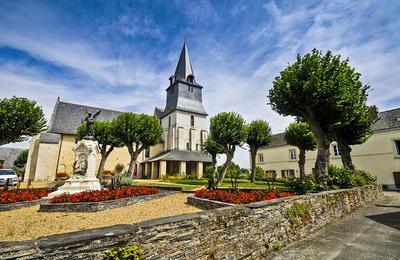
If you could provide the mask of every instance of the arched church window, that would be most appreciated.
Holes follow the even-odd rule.
[[[191,115],[191,126],[194,127],[194,117],[195,116]]]
[[[168,121],[168,125],[170,128],[171,124],[171,117],[169,115]]]

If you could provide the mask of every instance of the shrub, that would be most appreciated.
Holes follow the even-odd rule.
[[[275,178],[275,182],[283,183],[287,183],[291,180],[293,179],[285,178]]]
[[[28,155],[29,150],[23,150],[18,156],[14,163],[15,166],[22,167],[27,163]]]
[[[317,191],[324,190],[325,188],[323,185],[318,183],[314,175],[310,174],[311,175],[305,175],[303,179],[293,178],[288,179],[288,184],[292,189],[300,191]]]
[[[119,174],[124,170],[125,166],[125,165],[121,163],[117,163],[119,164],[116,164],[115,168],[115,172],[118,174]]]
[[[196,174],[189,174],[185,176],[185,179],[194,180],[198,179],[198,175]]]
[[[212,175],[213,167],[210,165],[206,167],[204,172],[203,177],[208,179],[212,177]]]
[[[309,215],[309,205],[305,203],[302,203],[296,202],[290,207],[285,209],[285,216],[289,221],[292,226],[298,224],[299,218],[302,218],[308,215]]]
[[[131,178],[127,177],[122,177],[120,180],[119,185],[122,187],[127,187],[132,186],[133,182]]]
[[[344,167],[338,167],[334,165],[330,165],[328,171],[328,185],[331,186],[336,186],[340,188],[351,188],[356,186],[355,176],[354,171],[348,168]]]
[[[138,260],[143,258],[144,253],[145,253],[143,249],[141,248],[136,244],[132,244],[131,246],[119,248],[114,248],[109,250],[106,255],[106,259],[113,260],[125,259],[129,259]]]
[[[201,198],[219,201],[229,203],[241,204],[245,204],[260,201],[270,200],[273,199],[286,197],[290,197],[296,194],[292,192],[283,192],[276,190],[258,190],[246,191],[222,190],[219,189],[215,190],[201,189],[196,191],[195,192],[195,196]]]
[[[362,170],[356,170],[355,172],[356,176],[362,177],[365,181],[365,184],[369,185],[372,184],[376,184],[377,180],[377,177],[366,171]]]
[[[50,192],[46,189],[16,189],[18,190],[4,191],[0,191],[0,204],[16,203],[17,202],[28,201],[37,200],[43,197],[46,197],[49,193]]]
[[[260,167],[256,167],[255,170],[255,177],[256,181],[263,181],[265,179],[265,175],[264,170]]]
[[[50,203],[67,203],[88,202],[95,202],[111,200],[120,199],[128,197],[140,196],[153,194],[157,194],[160,192],[157,188],[138,186],[133,186],[124,188],[112,190],[94,190],[81,192],[73,194],[69,194],[67,193],[54,197],[50,200]]]

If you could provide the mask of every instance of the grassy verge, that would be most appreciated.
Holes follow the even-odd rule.
[[[200,179],[196,180],[188,179],[170,179],[168,180],[134,180],[134,185],[142,185],[158,187],[168,186],[181,187],[183,190],[190,191],[206,187],[208,183],[208,179]],[[257,181],[254,183],[252,183],[248,180],[238,180],[238,184],[239,188],[260,189],[269,189],[267,182],[261,181]],[[227,179],[218,187],[223,188],[231,188],[231,179]],[[286,184],[282,183],[275,183],[274,188],[281,189],[289,189]]]

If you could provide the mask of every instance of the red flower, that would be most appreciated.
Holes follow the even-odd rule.
[[[271,200],[271,199],[287,197],[293,196],[296,194],[292,192],[285,192],[266,190],[255,190],[243,192],[238,191],[226,190],[216,190],[200,189],[195,192],[195,196],[201,198],[229,203],[240,204],[245,204],[260,201]]]
[[[0,191],[0,195],[1,201],[0,199],[0,204],[6,204],[27,201],[37,200],[48,195],[49,191],[46,189],[16,189],[18,190],[4,191]]]
[[[52,203],[67,203],[88,202],[97,202],[102,201],[119,199],[129,197],[140,196],[144,195],[157,194],[160,192],[159,189],[139,186],[133,186],[129,187],[115,190],[100,190],[86,191],[78,193],[72,194],[62,194],[58,196],[54,197],[49,201]]]

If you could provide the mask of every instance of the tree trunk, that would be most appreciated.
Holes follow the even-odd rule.
[[[250,178],[252,183],[254,183],[256,178],[255,174],[256,162],[256,158],[257,150],[254,148],[250,148],[251,160],[251,176]]]
[[[298,162],[299,166],[300,175],[300,179],[304,179],[305,175],[305,152],[307,152],[303,149],[300,149],[299,160]]]
[[[353,163],[352,162],[351,154],[352,148],[348,145],[340,141],[337,141],[338,146],[340,151],[341,158],[343,166],[353,170],[355,170],[355,167]]]
[[[209,179],[208,188],[208,189],[213,190],[216,188],[215,182],[216,178],[216,163],[217,165],[216,155],[212,155],[212,165],[211,163],[212,171],[211,178]]]
[[[310,127],[311,127],[312,131],[316,138],[318,146],[317,158],[315,164],[315,171],[316,177],[318,182],[325,185],[327,184],[327,178],[329,162],[329,151],[330,141],[327,134],[322,128],[317,120],[311,115],[308,119]]]
[[[138,145],[136,145],[135,150],[133,149],[132,145],[127,145],[127,148],[129,153],[131,157],[128,170],[128,175],[132,176],[133,174],[134,164],[140,154],[146,147],[143,146],[143,145],[138,149],[136,148],[140,146]]]
[[[103,147],[100,149],[101,153],[101,158],[97,174],[98,179],[101,175],[103,173],[105,164],[108,157],[110,155],[114,148],[114,146],[111,146],[107,151],[106,145],[103,149]]]
[[[225,174],[226,174],[227,169],[230,165],[234,156],[234,149],[233,151],[227,152],[226,155],[226,160],[221,170],[220,176],[218,177],[217,186],[221,184],[224,179]]]

